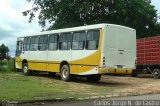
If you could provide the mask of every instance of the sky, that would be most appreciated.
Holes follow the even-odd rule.
[[[16,45],[16,41],[17,37],[25,36],[34,33],[39,32],[43,29],[39,26],[38,22],[38,19],[36,18],[31,22],[33,23],[28,23],[28,17],[23,16],[22,12],[26,10],[31,9],[32,5],[33,4],[29,3],[25,0],[1,0],[0,7],[0,46],[3,43],[8,46],[10,50],[9,54],[11,55],[9,56],[14,56],[15,52]],[[155,5],[155,7],[158,11],[159,14],[160,12],[160,0],[152,0],[152,5]]]
[[[29,9],[33,6],[25,0],[1,0],[0,7],[0,44],[4,43],[4,44],[8,46],[10,50],[9,54],[11,55],[9,56],[14,56],[15,52],[16,45],[16,41],[17,37],[22,36],[24,36],[32,33],[41,31],[41,28],[38,23],[38,19],[33,19],[35,20],[31,23],[28,23],[28,17],[23,16],[22,12],[25,10]]]

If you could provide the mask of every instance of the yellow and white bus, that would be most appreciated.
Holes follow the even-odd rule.
[[[18,37],[17,42],[16,56],[15,61],[15,65],[17,69],[22,69],[22,72],[26,75],[30,74],[31,70],[38,71],[45,71],[53,74],[57,73],[61,73],[61,79],[65,81],[69,80],[72,74],[75,75],[85,75],[89,81],[99,81],[102,74],[131,74],[133,69],[135,68],[136,52],[136,30],[134,29],[123,26],[111,24],[94,24],[96,25],[91,25],[69,28],[61,29],[41,32],[36,34],[23,37]]]

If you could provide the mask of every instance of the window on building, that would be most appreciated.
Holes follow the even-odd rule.
[[[77,32],[73,33],[73,37],[72,48],[74,50],[80,50],[84,49],[85,42],[86,38],[86,32],[84,31],[82,32]]]
[[[50,35],[49,38],[48,50],[57,50],[58,48],[58,34],[52,34],[54,35]]]
[[[41,35],[39,39],[39,41],[38,50],[43,51],[48,49],[48,35]]]
[[[93,50],[97,49],[98,47],[99,37],[100,33],[99,30],[90,30],[92,31],[88,31],[87,34],[86,48],[86,49]]]
[[[33,36],[35,37],[31,37],[30,50],[33,51],[37,51],[38,50],[38,46],[39,38],[38,36]]]
[[[62,50],[67,50],[71,49],[72,35],[71,33],[63,33],[60,35],[59,44],[59,49]]]

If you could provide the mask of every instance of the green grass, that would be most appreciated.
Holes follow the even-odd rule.
[[[32,100],[51,99],[56,97],[60,97],[65,95],[66,94],[63,87],[53,86],[55,85],[49,86],[42,82],[38,79],[34,77],[25,76],[15,73],[0,73],[0,100]]]
[[[29,76],[25,76],[19,72],[8,72],[10,73],[5,72],[1,72],[0,75],[0,101],[3,100],[45,100],[59,98],[67,98],[71,97],[78,98],[84,97],[99,96],[109,95],[118,94],[122,96],[131,95],[138,95],[142,93],[146,94],[151,91],[158,92],[159,94],[159,91],[158,80],[146,79],[141,79],[137,78],[135,79],[128,77],[124,77],[108,76],[102,76],[102,78],[100,82],[94,83],[87,82],[84,78],[79,79],[79,78],[74,79],[74,81],[66,82],[61,80],[59,75],[58,75],[53,78],[45,73],[34,74],[34,75]],[[150,82],[156,82],[156,87],[154,84],[154,89],[149,88],[149,91],[146,84]],[[142,89],[141,91],[141,87],[143,87]]]
[[[48,76],[46,77],[47,74],[41,76],[37,75],[33,76],[25,76],[23,75],[15,69],[14,68],[14,59],[10,59],[7,63],[7,61],[1,61],[0,66],[0,100],[42,100],[58,98],[65,98],[72,97],[76,98],[90,96],[90,95],[92,92],[92,86],[91,89],[89,91],[83,92],[83,91],[87,90],[85,89],[82,91],[79,87],[84,84],[79,84],[75,83],[73,84],[69,82],[65,82],[60,79],[55,79],[51,78]],[[73,85],[76,84],[77,86]]]
[[[59,76],[58,76],[54,78],[50,77],[46,74],[41,74],[33,76],[25,76],[23,75],[19,72],[11,72],[9,73],[0,73],[0,100],[45,100],[59,98],[67,98],[72,97],[77,98],[94,96],[103,95],[108,92],[111,92],[111,88],[106,86],[98,86],[99,84],[94,83],[92,84],[82,80],[81,81],[77,80],[74,81],[76,82],[66,82],[61,80]]]
[[[5,60],[0,61],[0,72],[16,72],[17,71],[14,67],[14,58],[11,59],[7,60],[9,61]]]

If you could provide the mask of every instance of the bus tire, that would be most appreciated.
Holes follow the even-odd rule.
[[[68,65],[63,65],[61,68],[61,79],[64,81],[69,81],[70,79],[70,70]]]
[[[153,75],[155,79],[156,79],[160,78],[160,69],[154,69],[153,71]]]
[[[30,71],[28,67],[28,64],[26,63],[24,63],[22,69],[22,73],[25,75],[30,75]]]
[[[91,75],[87,76],[87,81],[92,82],[97,82],[101,79],[101,75],[97,74],[99,75]]]

